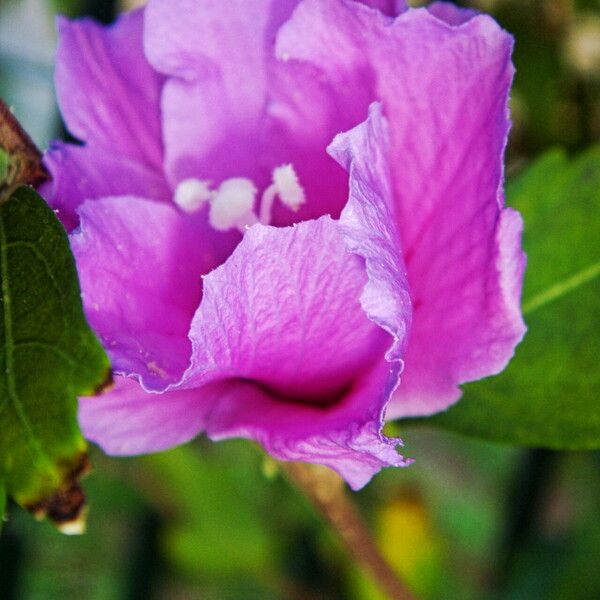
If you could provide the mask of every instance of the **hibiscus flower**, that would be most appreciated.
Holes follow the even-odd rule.
[[[212,439],[243,437],[256,440],[277,459],[320,463],[335,469],[356,489],[384,466],[408,464],[395,450],[400,441],[381,434],[384,416],[425,415],[444,409],[460,397],[459,385],[503,370],[525,330],[519,307],[524,258],[520,246],[522,224],[519,214],[503,205],[503,156],[509,125],[507,102],[512,76],[512,38],[489,17],[441,3],[410,10],[402,2],[338,0],[151,0],[145,8],[125,15],[108,28],[88,20],[60,21],[56,79],[59,102],[68,129],[83,145],[55,143],[44,159],[54,179],[42,190],[70,232],[87,315],[111,356],[116,377],[116,390],[99,398],[81,399],[80,420],[85,434],[111,454],[136,454],[169,448],[204,432]]]

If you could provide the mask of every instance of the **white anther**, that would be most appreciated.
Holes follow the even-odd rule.
[[[174,196],[174,201],[184,212],[192,214],[202,207],[204,203],[208,201],[212,195],[210,188],[210,182],[193,178],[189,178],[180,182],[177,186]]]
[[[297,211],[301,205],[305,203],[305,192],[298,180],[296,172],[291,164],[287,164],[274,169],[273,174],[273,182],[277,189],[277,193],[282,203],[293,211]]]
[[[257,221],[253,211],[254,202],[257,191],[252,181],[246,178],[232,178],[222,182],[216,193],[212,197],[210,205],[209,220],[212,227],[219,231],[225,231],[233,228],[244,229]]]
[[[274,169],[272,176],[273,182],[263,193],[261,200],[260,213],[260,222],[264,224],[270,224],[272,207],[276,196],[278,196],[281,202],[288,208],[293,211],[297,211],[301,205],[305,203],[305,192],[298,180],[297,174],[291,164],[287,164]]]

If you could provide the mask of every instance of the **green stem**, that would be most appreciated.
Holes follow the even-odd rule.
[[[307,497],[318,511],[330,524],[356,561],[373,579],[391,600],[415,600],[414,597],[399,579],[380,552],[358,511],[346,493],[343,480],[335,473],[327,468],[303,463],[281,462],[281,467],[288,477]]]

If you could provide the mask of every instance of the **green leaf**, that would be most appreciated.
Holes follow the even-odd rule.
[[[86,447],[76,421],[77,396],[94,394],[111,378],[108,358],[84,318],[77,276],[66,233],[53,212],[33,189],[20,186],[0,207],[0,371],[5,375],[0,381],[0,482],[15,501],[40,517],[47,516],[65,529],[80,519],[84,498],[76,480],[87,468]]]
[[[446,412],[429,418],[408,421],[414,423],[431,424],[469,435],[513,444],[561,449],[591,449],[600,448],[600,219],[600,147],[594,147],[574,161],[569,161],[561,151],[553,151],[545,155],[508,187],[509,203],[522,212],[525,222],[524,245],[529,257],[525,281],[523,307],[528,332],[507,369],[499,376],[465,386],[463,398]]]

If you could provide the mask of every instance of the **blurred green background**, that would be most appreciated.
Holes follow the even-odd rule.
[[[28,515],[12,506],[0,540],[0,600],[46,600],[323,599],[376,600],[382,597],[351,561],[337,540],[303,498],[253,444],[239,441],[213,444],[201,439],[170,452],[138,459],[110,459],[93,449],[94,472],[86,481],[90,509],[88,534],[75,538],[64,537],[47,524],[37,524]],[[420,598],[435,600],[471,599],[514,600],[597,600],[600,596],[600,454],[515,449],[421,428],[402,428],[406,455],[418,458],[413,467],[380,473],[366,489],[353,495],[392,565]],[[514,59],[518,70],[512,100],[514,126],[508,151],[507,177],[513,177],[546,150],[560,145],[573,155],[600,139],[600,0],[476,0],[458,3],[491,12],[517,38]],[[55,12],[92,15],[108,23],[123,6],[114,2],[74,0],[0,0],[0,92],[41,148],[62,132],[52,86]]]

